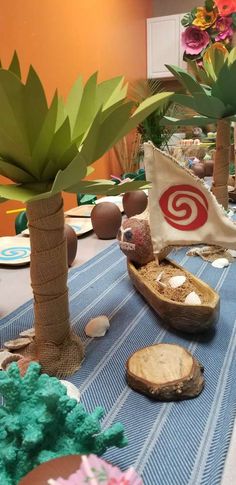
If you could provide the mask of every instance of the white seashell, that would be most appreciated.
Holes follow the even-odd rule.
[[[196,292],[192,291],[194,292],[189,293],[186,298],[184,302],[185,304],[194,305],[199,305],[201,304],[201,300],[199,296],[198,296]]]
[[[236,250],[232,250],[230,249],[226,251],[234,258],[236,258]]]
[[[14,362],[16,362],[22,359],[24,357],[20,354],[13,353],[9,353],[9,354],[3,361],[1,365],[2,370],[7,370],[8,366],[12,364]]]
[[[69,382],[64,380],[60,380],[61,384],[63,384],[67,389],[67,394],[70,398],[75,399],[79,402],[80,402],[80,393],[77,387],[73,384]]]
[[[5,350],[4,350],[0,352],[0,369],[2,369],[2,364],[6,358],[11,357],[12,355],[9,351]]]
[[[101,337],[105,335],[110,326],[108,317],[103,315],[95,318],[89,321],[85,328],[85,332],[87,336],[92,337]]]
[[[20,338],[5,342],[3,346],[11,350],[19,349],[25,347],[31,343],[32,341],[30,338],[26,337],[24,338]]]
[[[228,259],[224,258],[220,258],[216,259],[216,260],[212,262],[212,266],[216,268],[223,268],[229,266],[229,262]]]
[[[163,271],[159,273],[156,279],[157,284],[162,288],[165,288],[166,286],[167,285],[162,282],[161,281],[162,277],[164,273],[164,271]]]
[[[177,288],[181,286],[185,283],[186,279],[186,277],[181,275],[179,276],[174,276],[169,279],[169,284],[171,287],[172,289]]]
[[[30,328],[30,329],[23,331],[18,335],[21,337],[27,337],[31,338],[35,337],[35,328]]]

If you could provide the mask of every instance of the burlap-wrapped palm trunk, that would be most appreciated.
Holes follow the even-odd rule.
[[[31,281],[34,298],[35,332],[35,341],[31,350],[34,356],[38,359],[42,366],[42,370],[50,375],[61,377],[68,376],[78,369],[83,358],[83,348],[80,339],[71,330],[69,318],[69,309],[67,279],[68,274],[66,241],[64,233],[64,224],[63,201],[61,193],[49,198],[30,202],[27,205],[27,213],[29,226],[31,246]]]
[[[217,122],[217,131],[216,148],[214,169],[212,190],[219,204],[221,204],[226,210],[228,207],[228,180],[229,174],[230,152],[230,122],[226,120],[222,119]]]

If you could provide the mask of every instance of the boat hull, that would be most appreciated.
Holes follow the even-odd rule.
[[[204,332],[213,327],[217,322],[219,317],[220,303],[219,295],[208,285],[180,266],[171,260],[166,259],[167,262],[185,273],[186,277],[191,277],[196,287],[199,291],[207,296],[208,303],[199,305],[191,305],[174,301],[166,298],[153,288],[148,282],[144,281],[136,267],[132,262],[128,261],[127,265],[129,275],[135,287],[162,320],[175,329],[181,331],[193,334]]]

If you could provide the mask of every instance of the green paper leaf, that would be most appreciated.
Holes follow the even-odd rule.
[[[73,133],[76,122],[80,105],[83,93],[83,86],[82,77],[80,76],[72,87],[70,91],[66,100],[65,107],[65,111],[70,121],[71,133],[72,131]]]
[[[220,72],[217,80],[213,86],[212,91],[212,95],[220,99],[225,105],[229,105],[233,106],[234,110],[236,110],[236,99],[235,95],[236,77],[236,61],[229,65],[226,62]],[[231,114],[233,113],[229,113],[229,115]]]
[[[151,184],[145,181],[139,180],[133,180],[133,181],[115,185],[115,187],[111,189],[109,189],[108,194],[111,195],[118,195],[123,193],[132,191],[149,189],[151,186]]]
[[[29,172],[33,175],[32,167],[30,167],[30,153],[25,123],[23,95],[23,86],[21,82],[12,72],[1,69],[0,72],[0,111],[1,115],[0,132],[0,156],[4,159],[15,161],[16,161],[16,165]]]
[[[161,125],[164,126],[169,126],[173,125],[180,126],[205,126],[209,124],[215,123],[216,120],[213,118],[211,119],[207,117],[201,116],[194,116],[194,117],[183,119],[178,119],[170,117],[164,117],[161,121]]]
[[[20,80],[21,78],[21,71],[18,57],[16,51],[15,51],[11,62],[9,67],[9,71],[10,71],[16,75]]]
[[[170,65],[166,65],[166,66],[169,70],[179,81],[187,91],[194,96],[195,93],[204,94],[204,90],[202,86],[196,81],[192,75],[186,72],[186,71],[179,67]]]
[[[111,181],[107,180],[99,180],[89,181],[81,180],[81,181],[67,188],[65,191],[71,193],[91,194],[94,195],[102,195],[106,193],[109,189],[115,185],[115,183]]]
[[[38,184],[26,185],[28,184],[23,185],[8,184],[4,185],[0,185],[0,197],[1,197],[12,200],[17,200],[21,202],[26,202],[29,200],[33,199],[38,196],[42,197],[44,193],[46,193],[49,187],[48,184]]]
[[[121,138],[127,134],[133,129],[137,127],[142,121],[154,111],[158,109],[162,109],[171,99],[174,93],[170,92],[165,93],[159,93],[148,98],[142,102],[133,114],[130,119],[126,122],[114,141],[115,143]]]
[[[127,95],[127,84],[124,84],[124,79],[122,76],[119,83],[112,93],[108,100],[107,101],[104,105],[104,110],[105,110],[111,107],[117,103],[125,99]]]
[[[197,111],[198,113],[208,117],[211,118],[220,119],[225,116],[226,111],[226,107],[225,106],[220,99],[217,98],[213,96],[202,95],[197,93],[194,97],[196,101]]]
[[[97,160],[108,150],[112,147],[117,136],[117,135],[122,129],[128,118],[130,113],[133,106],[133,102],[128,102],[120,106],[114,111],[101,123],[101,119],[102,115],[101,110],[97,115],[87,135],[81,150],[81,154],[85,159],[87,164],[92,163]]]
[[[57,117],[58,99],[57,93],[55,93],[54,97],[51,104],[50,108],[49,108],[43,124],[36,142],[32,154],[32,163],[34,167],[34,170],[37,174],[38,180],[43,173],[47,160],[47,156],[48,152],[53,140],[54,136],[55,129]]]
[[[175,94],[173,97],[173,102],[180,105],[185,106],[195,111],[197,111],[197,108],[195,98],[191,97],[193,96],[179,94]]]
[[[94,73],[89,79],[85,85],[82,97],[77,116],[72,134],[72,140],[78,139],[78,137],[86,132],[91,124],[96,113],[96,102],[97,80],[97,73]]]
[[[25,183],[34,182],[34,178],[27,172],[20,168],[2,159],[0,159],[0,174],[10,179],[14,182],[21,183]]]
[[[8,201],[8,199],[1,197],[0,198],[0,203],[3,203]]]
[[[116,97],[119,98],[119,93],[123,92],[124,93],[126,91],[122,91],[122,87],[124,83],[124,78],[123,76],[119,76],[112,79],[104,81],[98,85],[97,90],[97,109],[99,110],[101,106],[108,104],[108,106],[116,102]],[[126,95],[126,92],[123,97],[124,99]]]
[[[60,159],[65,152],[70,148],[71,144],[71,132],[69,118],[66,118],[62,125],[60,127],[56,132],[53,137],[52,140],[50,147],[48,151],[47,158],[56,161],[60,160]],[[68,165],[70,162],[74,157],[72,159],[68,159]],[[59,163],[58,169],[61,168]]]
[[[23,99],[27,133],[28,133],[29,145],[32,152],[33,149],[43,124],[48,111],[47,101],[43,87],[39,78],[32,66],[30,66],[23,94]]]
[[[87,169],[86,164],[80,152],[78,152],[76,156],[64,170],[60,170],[57,174],[53,183],[51,191],[52,194],[65,190],[69,187],[78,182],[85,177],[87,173]]]

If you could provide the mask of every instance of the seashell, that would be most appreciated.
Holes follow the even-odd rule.
[[[101,337],[105,335],[110,326],[108,317],[103,315],[90,320],[86,326],[85,328],[85,332],[87,336],[92,337]]]
[[[32,328],[28,329],[24,331],[22,331],[19,335],[20,337],[24,337],[33,338],[35,337],[35,328]]]
[[[232,250],[230,249],[226,251],[234,258],[236,258],[236,250]]]
[[[7,350],[4,350],[0,351],[0,369],[3,369],[2,365],[3,363],[7,358],[12,356],[12,354]]]
[[[216,260],[212,262],[212,266],[216,268],[220,268],[221,269],[225,267],[229,266],[229,262],[228,259],[224,258],[220,258],[216,259]]]
[[[4,343],[4,347],[8,348],[10,350],[14,350],[19,349],[25,347],[31,343],[32,341],[30,338],[26,337],[24,338],[20,338],[8,341]]]
[[[178,276],[174,276],[169,279],[169,284],[173,289],[176,288],[180,287],[181,286],[185,283],[186,279],[186,276],[182,275]]]
[[[4,360],[3,360],[1,364],[1,368],[4,370],[6,370],[9,365],[14,362],[17,362],[23,358],[22,355],[18,354],[14,354],[8,353],[8,357],[7,355]]]
[[[164,271],[163,271],[159,273],[156,279],[157,284],[162,288],[165,288],[166,286],[167,285],[162,282],[161,283],[161,279],[164,273]]]
[[[189,293],[186,298],[184,302],[185,304],[194,305],[199,305],[201,304],[201,300],[199,296],[198,296],[196,292],[192,291],[194,292]]]
[[[61,384],[62,384],[66,387],[67,391],[67,396],[71,398],[77,400],[77,402],[80,402],[80,393],[77,387],[73,384],[69,382],[64,380],[60,380]]]

